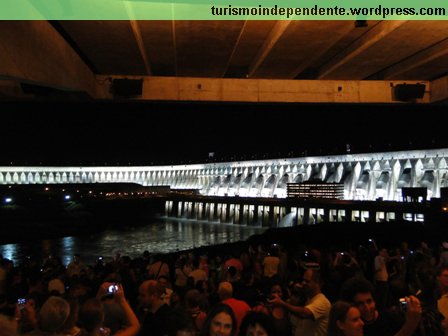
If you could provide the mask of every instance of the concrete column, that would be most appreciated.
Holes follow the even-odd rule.
[[[206,218],[206,207],[207,203],[205,202],[200,203],[202,204],[202,210],[200,214],[200,219],[202,219]]]
[[[213,218],[212,216],[213,221],[215,221],[219,218],[218,209],[218,203],[214,202],[213,205]]]
[[[277,218],[276,213],[275,211],[274,213],[274,206],[270,205],[272,206],[269,206],[268,222],[268,226],[271,227],[277,226],[276,225],[276,223],[274,223],[274,218]]]
[[[229,203],[227,204],[226,205],[225,221],[226,223],[230,222],[231,214],[230,215],[231,204]]]
[[[350,209],[346,209],[345,212],[345,221],[347,222],[351,222],[352,220],[352,210]]]
[[[322,209],[324,210],[324,212],[322,216],[322,221],[325,222],[329,222],[330,214],[329,212],[331,211],[327,208]]]
[[[259,207],[258,205],[254,205],[253,216],[252,223],[258,223],[258,207]]]
[[[190,218],[195,219],[196,217],[196,208],[197,204],[196,202],[192,202],[191,209]]]
[[[186,216],[185,215],[186,209],[186,205],[185,203],[187,202],[182,201],[181,204],[180,217]]]
[[[179,201],[173,201],[172,208],[171,207],[171,212],[170,216],[173,217],[178,217],[179,205]]]
[[[243,204],[240,203],[239,206],[239,213],[238,224],[242,224],[246,222],[244,222],[245,214],[247,209],[246,208],[247,206]]]
[[[376,212],[375,210],[371,210],[370,212],[369,210],[369,218],[368,222],[371,223],[377,222],[376,221]]]
[[[304,209],[303,224],[307,225],[308,223],[309,225],[310,214],[310,210],[309,206],[305,206]]]

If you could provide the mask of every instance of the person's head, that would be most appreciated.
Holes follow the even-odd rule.
[[[312,297],[321,292],[321,282],[320,271],[315,269],[307,269],[304,273],[302,282],[304,291],[308,297]]]
[[[158,277],[158,282],[160,286],[163,290],[164,291],[165,291],[169,284],[169,281],[167,277],[163,275],[162,275]]]
[[[147,308],[151,308],[154,305],[161,300],[161,295],[163,294],[163,290],[158,281],[154,280],[147,280],[142,283],[139,288],[139,300],[142,306]]]
[[[237,322],[234,314],[232,310],[228,305],[224,304],[219,304],[213,308],[207,316],[202,329],[200,336],[234,336],[237,326]]]
[[[45,332],[55,332],[62,328],[68,317],[70,313],[70,307],[68,302],[61,297],[51,296],[46,301],[42,306],[39,312],[38,318],[39,320],[40,329]]]
[[[440,267],[437,271],[437,281],[440,289],[442,293],[444,293],[448,291],[448,266],[442,266],[444,267]]]
[[[95,298],[91,298],[93,299],[89,299],[83,303],[79,311],[78,320],[79,324],[88,332],[90,333],[95,330],[101,327],[103,323],[104,319],[104,313],[103,306],[100,300]]]
[[[233,295],[233,287],[231,283],[226,281],[222,282],[221,282],[218,287],[218,294],[221,300],[225,300],[231,298]]]
[[[78,317],[78,321],[81,326],[89,333],[102,326],[104,319],[104,310],[103,305],[99,299],[93,298],[94,299],[89,299],[84,302],[79,310]]]
[[[61,329],[63,331],[69,332],[74,327],[75,327],[78,320],[79,314],[79,304],[78,299],[73,297],[70,297],[66,299],[69,304],[70,308],[70,313]]]
[[[73,262],[77,264],[80,262],[80,255],[78,254],[74,254],[73,257]]]
[[[234,278],[237,274],[237,270],[235,266],[229,266],[227,270],[227,274],[228,274],[230,278]]]
[[[201,299],[201,295],[199,291],[196,289],[190,289],[192,290],[188,290],[185,296],[185,302],[188,309],[191,309],[199,307]]]
[[[354,304],[343,301],[336,301],[332,306],[330,311],[328,329],[328,336],[362,336],[364,323],[361,318],[361,315],[359,310]]]
[[[283,294],[283,290],[281,285],[279,284],[274,284],[273,286],[272,284],[270,291],[270,295],[274,295],[275,294],[282,298]]]
[[[377,319],[378,315],[376,308],[376,303],[373,297],[374,290],[373,286],[368,280],[362,279],[353,278],[345,282],[342,289],[341,296],[343,300],[354,303],[359,310],[361,314],[363,321],[368,324],[373,322]]]
[[[387,249],[383,247],[384,248],[380,248],[378,254],[379,252],[379,254],[381,257],[386,258],[388,257],[388,253]]]
[[[241,325],[239,335],[242,336],[271,336],[276,334],[273,320],[272,316],[259,312],[249,312],[243,319]]]

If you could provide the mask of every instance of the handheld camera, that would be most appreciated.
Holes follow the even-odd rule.
[[[408,304],[405,298],[400,298],[399,300],[400,304],[400,308],[402,311],[406,311],[407,310],[407,306]]]
[[[20,310],[23,310],[25,306],[26,300],[25,298],[19,298],[17,302]]]
[[[108,289],[108,294],[113,294],[117,293],[118,289],[118,285],[117,284],[113,284],[109,286]]]

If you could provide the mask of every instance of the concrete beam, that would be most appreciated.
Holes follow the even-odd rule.
[[[320,69],[318,79],[323,79],[329,75],[337,69],[345,64],[378,42],[392,32],[408,21],[402,20],[404,21],[381,21],[347,48],[333,58],[332,61]]]
[[[446,76],[432,81],[431,84],[431,89],[430,102],[433,103],[445,101],[448,101],[448,76]]]
[[[78,91],[85,92],[93,98],[109,98],[108,85],[102,85],[97,82],[94,74],[71,47],[51,25],[48,21],[0,21],[0,79],[12,80],[69,91]]]
[[[138,21],[136,20],[130,20],[130,22],[131,28],[135,38],[142,58],[145,66],[146,73],[147,75],[151,75],[152,73],[149,58],[147,54],[146,49],[144,45],[141,32]]]
[[[242,28],[241,29],[238,37],[236,43],[235,43],[228,61],[225,69],[223,72],[222,78],[223,77],[224,77],[228,70],[231,63],[232,63],[233,59],[234,56],[240,44],[241,39],[246,30],[248,20],[247,22],[247,19],[244,23]]]
[[[143,77],[143,94],[137,99],[148,100],[189,101],[247,102],[295,102],[318,103],[401,103],[393,100],[393,87],[397,84],[403,84],[403,81],[354,81],[332,80],[283,80],[261,79],[221,79],[178,77]],[[429,88],[422,99],[418,99],[418,103],[429,103],[430,86],[428,81],[405,81],[409,84],[422,83]],[[110,77],[98,76],[98,81],[104,81]],[[126,76],[125,78],[142,78],[137,76]],[[118,75],[112,78],[120,78]]]
[[[391,66],[384,70],[376,74],[376,78],[385,79],[393,78],[397,78],[401,75],[408,71],[430,62],[440,57],[448,55],[448,38],[442,41],[407,58],[404,60]]]
[[[259,52],[252,63],[249,67],[249,71],[248,72],[247,77],[253,77],[258,69],[261,65],[266,59],[271,51],[277,43],[284,33],[290,24],[291,24],[292,20],[279,20],[272,29],[264,43]]]

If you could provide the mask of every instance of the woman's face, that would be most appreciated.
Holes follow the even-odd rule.
[[[346,318],[344,321],[337,321],[338,326],[343,332],[345,336],[363,336],[363,330],[364,322],[362,321],[360,313],[358,309],[354,307],[352,307],[348,310]]]
[[[219,312],[212,320],[210,326],[210,336],[230,336],[232,332],[232,320],[231,316],[224,312]]]
[[[272,286],[271,291],[271,295],[274,295],[275,294],[279,296],[280,297],[282,297],[282,290],[281,286],[277,285],[273,285],[275,286]]]
[[[255,326],[250,325],[247,330],[246,335],[247,336],[268,336],[268,334],[266,331],[260,324],[256,323]]]

